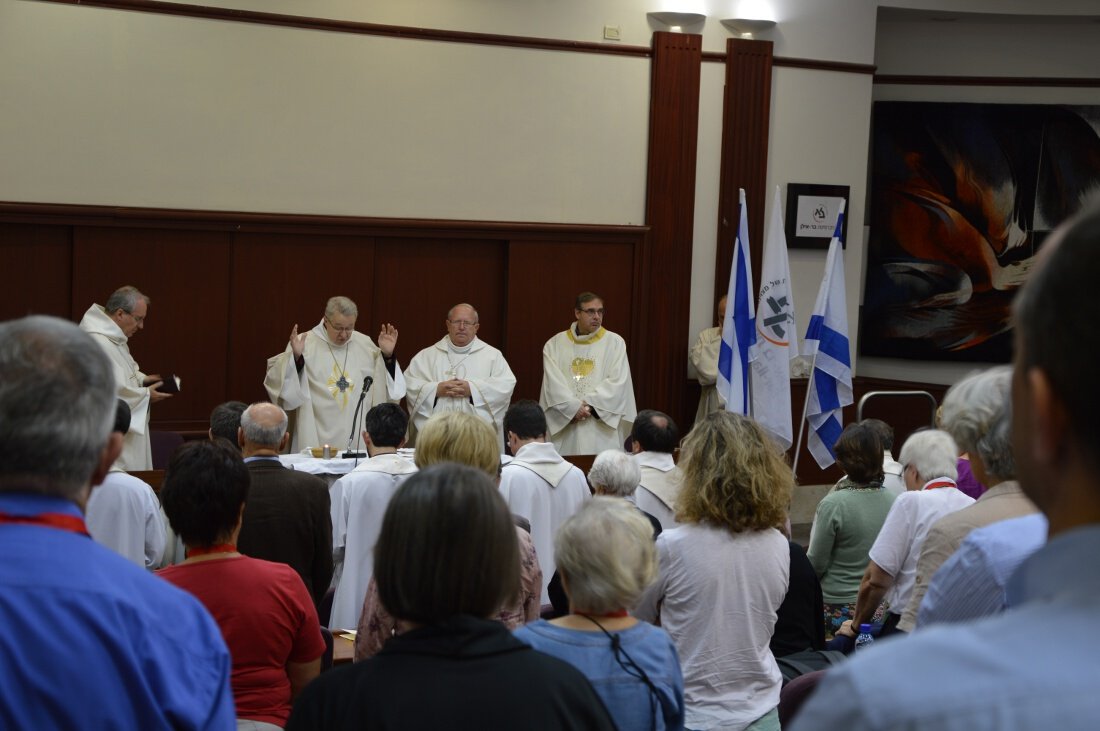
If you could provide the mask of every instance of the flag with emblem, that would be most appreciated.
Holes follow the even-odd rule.
[[[790,382],[790,361],[799,356],[793,295],[791,287],[786,241],[782,216],[780,189],[776,186],[772,214],[765,240],[760,288],[756,309],[755,327],[756,341],[750,352],[752,387],[753,416],[786,450],[793,442]]]
[[[807,446],[822,470],[835,462],[833,447],[842,432],[842,407],[853,403],[851,367],[846,305],[845,282],[841,241],[845,202],[841,201],[834,233],[829,247],[824,275],[805,339],[806,355],[813,355],[813,361],[807,397],[806,419],[810,428],[807,440]]]
[[[752,277],[749,248],[745,190],[740,188],[739,227],[734,247],[728,291],[726,315],[723,323],[718,366],[717,389],[720,397],[725,401],[725,410],[742,414],[750,414],[751,406],[749,391],[749,349],[755,341],[754,310]]]

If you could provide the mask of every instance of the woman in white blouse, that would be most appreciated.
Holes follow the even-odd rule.
[[[684,674],[687,729],[779,730],[777,707],[782,677],[768,645],[789,583],[789,543],[777,527],[784,524],[795,477],[780,451],[763,430],[750,418],[722,411],[710,415],[685,438],[680,465],[684,475],[675,518],[682,526],[663,532],[657,542],[660,571],[658,580],[640,599],[635,616],[660,624],[670,633],[677,648]]]

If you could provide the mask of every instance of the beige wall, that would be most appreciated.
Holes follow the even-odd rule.
[[[375,216],[625,224],[643,223],[650,71],[648,59],[384,38],[171,17],[21,0],[0,0],[0,200]],[[1028,25],[997,22],[876,22],[878,2],[864,0],[761,0],[779,26],[759,36],[775,42],[775,55],[879,65],[882,72],[1032,75],[1095,75],[1100,50],[1095,23]],[[1099,102],[1097,90],[1040,90],[873,86],[869,75],[775,67],[773,79],[767,198],[790,182],[842,183],[852,189],[846,271],[853,346],[862,280],[869,122],[872,99]],[[661,0],[564,0],[536,3],[507,0],[321,0],[305,5],[295,0],[202,0],[206,4],[400,25],[602,42],[603,25],[620,26],[624,44],[648,46],[656,25],[645,17]],[[711,323],[724,67],[707,61],[702,70],[690,323],[692,334]],[[824,252],[793,251],[790,258],[800,327],[804,332],[824,264]],[[729,33],[717,20],[745,11],[742,0],[686,0],[675,9],[699,9],[711,18],[700,28],[706,51],[722,51]],[[870,360],[856,363],[859,374],[950,382],[960,369]],[[1028,12],[1035,5],[1021,0],[908,0],[890,5],[977,11]],[[1095,13],[1095,0],[1047,0],[1043,13]]]

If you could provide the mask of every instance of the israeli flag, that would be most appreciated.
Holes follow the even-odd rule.
[[[749,350],[756,341],[754,296],[749,247],[745,189],[739,189],[740,214],[739,229],[735,242],[727,298],[726,316],[723,323],[718,365],[717,389],[727,411],[749,415],[751,402],[749,387]]]
[[[851,369],[841,237],[845,204],[843,200],[840,205],[836,226],[828,252],[824,275],[805,339],[804,355],[813,356],[813,366],[810,378],[806,416],[810,429],[807,446],[822,470],[835,462],[833,447],[842,432],[842,407],[853,403]]]

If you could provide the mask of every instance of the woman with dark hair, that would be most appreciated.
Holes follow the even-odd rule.
[[[826,639],[831,639],[843,623],[851,618],[871,547],[877,537],[896,496],[883,488],[883,449],[876,428],[863,423],[852,423],[844,429],[834,448],[837,463],[847,474],[818,504],[808,554],[809,559],[821,583],[824,602],[824,619]]]
[[[232,684],[239,730],[281,729],[288,719],[293,699],[318,673],[325,646],[313,601],[299,575],[287,565],[245,557],[235,549],[250,484],[250,476],[238,450],[218,440],[188,442],[172,455],[159,496],[172,528],[187,548],[184,562],[157,572],[163,578],[198,597],[217,622],[232,656]]]
[[[664,531],[656,541],[660,570],[657,581],[643,594],[635,608],[638,618],[659,623],[671,635],[683,667],[687,729],[779,730],[777,707],[782,677],[769,645],[777,620],[777,612],[789,588],[790,552],[787,538],[776,527],[784,524],[795,476],[770,436],[749,417],[717,411],[698,423],[684,441],[680,466],[684,474],[675,512],[679,527]]]
[[[498,478],[500,466],[499,445],[492,427],[476,415],[463,412],[446,412],[432,416],[418,435],[414,461],[420,470],[439,463],[457,463],[478,469],[495,482]],[[515,526],[520,557],[519,574],[520,592],[512,595],[498,608],[497,619],[511,630],[539,617],[542,576],[534,545],[528,530]],[[393,613],[389,612],[380,598],[376,579],[372,577],[365,596],[355,642],[354,658],[356,663],[377,653],[389,638],[402,631]]]
[[[501,623],[488,619],[521,590],[516,528],[504,500],[484,472],[456,464],[442,464],[419,471],[403,484],[388,504],[374,556],[374,573],[381,601],[397,619],[400,631],[373,658],[328,672],[306,690],[295,706],[287,729],[575,729],[611,729],[615,727],[595,692],[579,671],[564,662],[538,653],[513,637]]]

